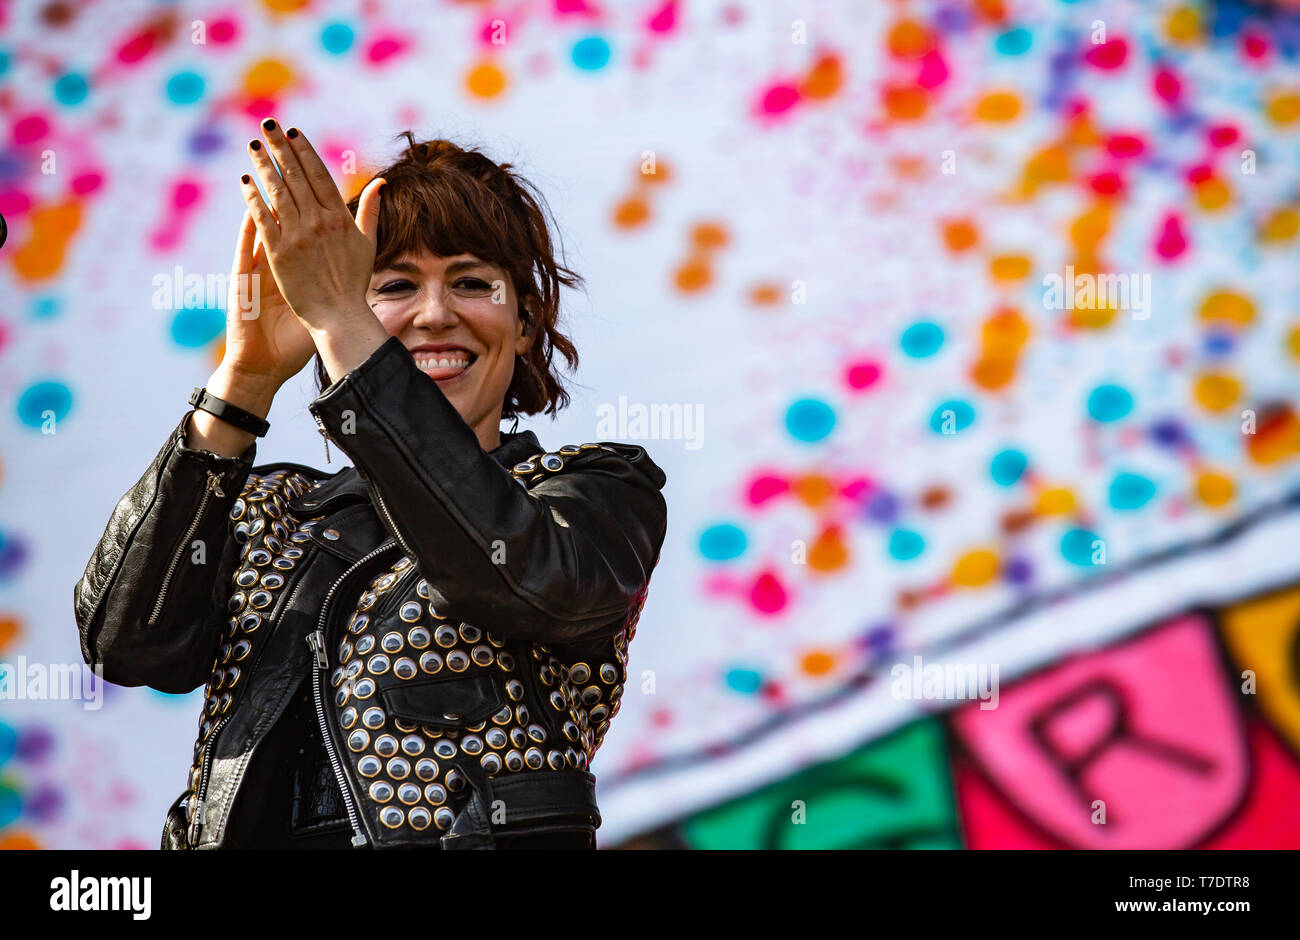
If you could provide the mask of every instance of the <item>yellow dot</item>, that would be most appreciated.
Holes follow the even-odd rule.
[[[1291,329],[1288,335],[1287,340],[1288,350],[1293,358],[1300,359],[1300,324]]]
[[[1268,101],[1266,107],[1266,114],[1273,123],[1281,125],[1288,125],[1296,122],[1300,117],[1300,94],[1290,91],[1276,93]]]
[[[975,108],[975,115],[979,120],[992,123],[1000,123],[1012,121],[1021,113],[1021,103],[1019,97],[1011,92],[995,92],[984,96],[978,101]]]
[[[981,336],[986,353],[1001,352],[1009,354],[1018,351],[1027,340],[1030,330],[1028,323],[1018,310],[1008,307],[1000,310],[988,318],[983,324]]]
[[[250,96],[256,98],[274,98],[292,81],[293,73],[289,66],[281,60],[273,59],[263,59],[253,64],[245,74],[245,88]]]
[[[1216,178],[1209,178],[1196,184],[1194,193],[1196,201],[1204,210],[1211,211],[1223,208],[1231,201],[1231,190],[1225,183]]]
[[[1031,266],[1030,257],[1023,255],[1001,255],[991,259],[989,268],[991,276],[997,281],[1012,281],[1021,280],[1029,274]]]
[[[1077,251],[1082,254],[1091,255],[1090,250],[1096,247],[1109,232],[1111,211],[1107,202],[1099,200],[1074,220],[1070,228],[1070,238]]]
[[[810,675],[824,675],[828,673],[834,668],[835,662],[834,656],[827,652],[818,650],[806,653],[801,662],[801,667],[804,673]]]
[[[495,97],[503,93],[507,83],[506,74],[493,63],[482,63],[471,70],[466,79],[466,88],[471,95],[482,98],[488,98]]]
[[[1193,391],[1197,402],[1209,411],[1222,411],[1232,406],[1241,395],[1241,383],[1235,376],[1223,373],[1205,373],[1196,380]]]
[[[1196,495],[1206,505],[1216,507],[1225,505],[1232,500],[1235,494],[1235,488],[1231,478],[1216,472],[1202,472],[1196,480]]]
[[[1261,238],[1266,241],[1286,241],[1292,239],[1300,230],[1300,213],[1293,208],[1283,207],[1273,212],[1261,227]]]
[[[999,565],[998,556],[991,550],[982,549],[969,552],[957,559],[952,571],[951,580],[954,585],[965,587],[977,587],[987,584],[997,576]]]
[[[1248,297],[1233,291],[1218,291],[1207,296],[1200,307],[1199,315],[1202,320],[1235,324],[1247,324],[1253,321],[1255,313],[1254,304]]]
[[[1200,14],[1197,8],[1192,6],[1182,6],[1171,11],[1166,21],[1166,33],[1173,42],[1186,43],[1193,42],[1199,37],[1201,30],[1201,21]]]
[[[1053,487],[1042,490],[1039,494],[1036,502],[1035,511],[1039,516],[1063,515],[1074,511],[1076,504],[1076,498],[1071,489],[1062,487]]]

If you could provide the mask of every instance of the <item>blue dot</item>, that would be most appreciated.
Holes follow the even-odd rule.
[[[945,337],[943,330],[939,325],[928,321],[922,321],[912,325],[906,329],[902,335],[900,344],[904,353],[913,358],[923,358],[933,355],[942,347]]]
[[[920,555],[924,549],[925,543],[923,538],[920,534],[910,530],[902,529],[896,529],[891,534],[889,542],[889,552],[894,559],[902,561],[912,560]]]
[[[786,427],[791,436],[798,440],[809,442],[819,441],[829,435],[835,424],[835,413],[829,405],[818,399],[801,399],[791,404],[787,411],[785,419]]]
[[[331,23],[322,30],[321,37],[321,42],[324,49],[331,54],[341,54],[350,49],[354,41],[354,32],[351,27],[344,23]]]
[[[1089,415],[1095,420],[1101,422],[1114,422],[1127,416],[1132,410],[1134,403],[1132,395],[1125,389],[1116,385],[1104,384],[1095,388],[1088,397],[1087,408]]]
[[[1160,419],[1152,425],[1149,431],[1150,435],[1155,442],[1167,448],[1174,448],[1189,440],[1185,430],[1180,422],[1176,419]]]
[[[172,339],[179,345],[190,348],[196,348],[205,346],[225,331],[225,312],[217,308],[203,307],[201,308],[186,308],[179,310],[173,320],[171,327]]]
[[[1032,580],[1033,568],[1029,560],[1019,557],[1015,557],[1007,560],[1003,567],[1003,576],[1011,583],[1020,586],[1026,585]]]
[[[758,672],[749,669],[733,668],[726,673],[725,680],[727,685],[735,691],[747,694],[754,694],[761,688],[762,682],[761,677]]]
[[[1209,331],[1204,338],[1204,345],[1206,353],[1211,356],[1224,356],[1231,352],[1235,343],[1235,338],[1231,333],[1224,331]]]
[[[1149,479],[1137,474],[1124,472],[1116,475],[1110,484],[1108,496],[1110,505],[1117,510],[1134,510],[1146,505],[1156,494],[1156,485]]]
[[[196,129],[190,139],[189,146],[191,153],[197,156],[212,154],[223,148],[225,139],[219,129],[211,125],[205,125]]]
[[[1032,43],[1032,35],[1030,31],[1022,27],[1016,27],[1000,34],[995,41],[995,47],[1000,54],[1011,56],[1020,55],[1028,51]]]
[[[1099,537],[1093,532],[1083,529],[1072,529],[1063,535],[1060,545],[1060,551],[1065,560],[1075,565],[1083,567],[1093,567],[1093,555],[1097,548],[1102,547],[1094,544],[1099,541]]]
[[[571,55],[574,66],[584,70],[597,70],[606,66],[612,53],[609,46],[603,38],[593,36],[583,38],[574,44]]]
[[[84,76],[76,73],[67,73],[56,80],[54,88],[55,97],[61,104],[69,106],[79,104],[87,97],[89,86]]]
[[[871,495],[866,505],[865,511],[868,518],[874,521],[888,524],[893,522],[899,513],[900,505],[898,499],[888,491],[878,490]]]
[[[743,554],[747,546],[747,538],[743,530],[733,524],[719,524],[708,527],[702,534],[699,541],[699,548],[702,555],[711,560],[727,560],[736,558]]]
[[[42,320],[52,319],[60,313],[60,304],[58,298],[53,295],[44,295],[34,299],[31,308],[31,315],[33,319]]]
[[[959,432],[970,426],[975,418],[975,413],[970,404],[961,400],[950,400],[939,405],[932,414],[930,421],[930,427],[935,433],[944,434]]]
[[[1019,450],[1008,449],[1000,452],[993,457],[990,467],[990,473],[993,480],[999,486],[1011,486],[1020,480],[1028,465],[1027,456]]]
[[[62,421],[70,411],[72,404],[72,394],[67,385],[61,382],[52,380],[39,382],[26,389],[18,399],[17,408],[19,419],[27,426],[33,428],[41,428],[44,421],[46,412],[52,412],[55,422]]]
[[[16,820],[21,813],[21,801],[18,792],[0,782],[0,828],[4,828]]]
[[[194,103],[202,97],[205,87],[204,79],[198,73],[186,71],[175,74],[167,81],[166,92],[169,99],[174,103],[184,105]]]
[[[8,71],[9,61],[8,53],[0,49],[0,75],[4,75]]]

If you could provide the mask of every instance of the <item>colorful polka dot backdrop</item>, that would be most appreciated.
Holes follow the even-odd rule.
[[[563,298],[583,361],[573,405],[555,421],[526,421],[544,441],[612,439],[644,444],[668,475],[669,537],[629,660],[628,695],[592,768],[604,821],[600,844],[748,847],[1300,847],[1300,691],[1294,659],[1300,622],[1300,196],[1300,8],[1263,2],[954,0],[816,3],[801,20],[766,4],[523,2],[503,11],[445,0],[418,17],[378,3],[347,10],[289,1],[212,8],[196,3],[18,4],[0,10],[0,355],[0,847],[151,847],[185,775],[200,696],[106,687],[98,700],[51,701],[33,685],[34,667],[81,663],[70,592],[111,511],[222,357],[228,274],[240,216],[245,146],[266,116],[303,127],[349,198],[391,157],[399,130],[480,146],[540,185],[589,292]],[[319,437],[302,408],[316,393],[306,372],[279,396],[257,458],[322,465]],[[1075,795],[1080,778],[1115,810],[1112,825],[1095,826]],[[791,799],[822,801],[805,826],[783,825]],[[1093,761],[1065,771],[1064,736]]]

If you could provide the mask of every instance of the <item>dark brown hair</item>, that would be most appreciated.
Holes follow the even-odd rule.
[[[560,284],[573,288],[584,282],[577,273],[556,262],[544,211],[545,201],[532,184],[515,174],[510,163],[498,164],[476,149],[465,149],[446,139],[417,141],[409,129],[396,136],[406,138],[408,147],[395,162],[369,178],[383,177],[377,234],[376,271],[407,253],[417,254],[423,249],[443,258],[468,253],[502,267],[510,275],[528,333],[534,337],[528,352],[515,359],[515,372],[503,402],[502,419],[543,412],[553,415],[570,401],[551,360],[558,350],[573,371],[579,361],[575,345],[558,327]],[[315,372],[320,392],[332,383],[318,355]],[[361,190],[346,205],[355,218]],[[535,318],[524,305],[530,298],[535,300]]]

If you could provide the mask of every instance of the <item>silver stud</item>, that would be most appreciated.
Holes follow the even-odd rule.
[[[323,537],[331,541],[337,541],[340,537],[340,533],[337,529],[329,528],[322,532]]]

